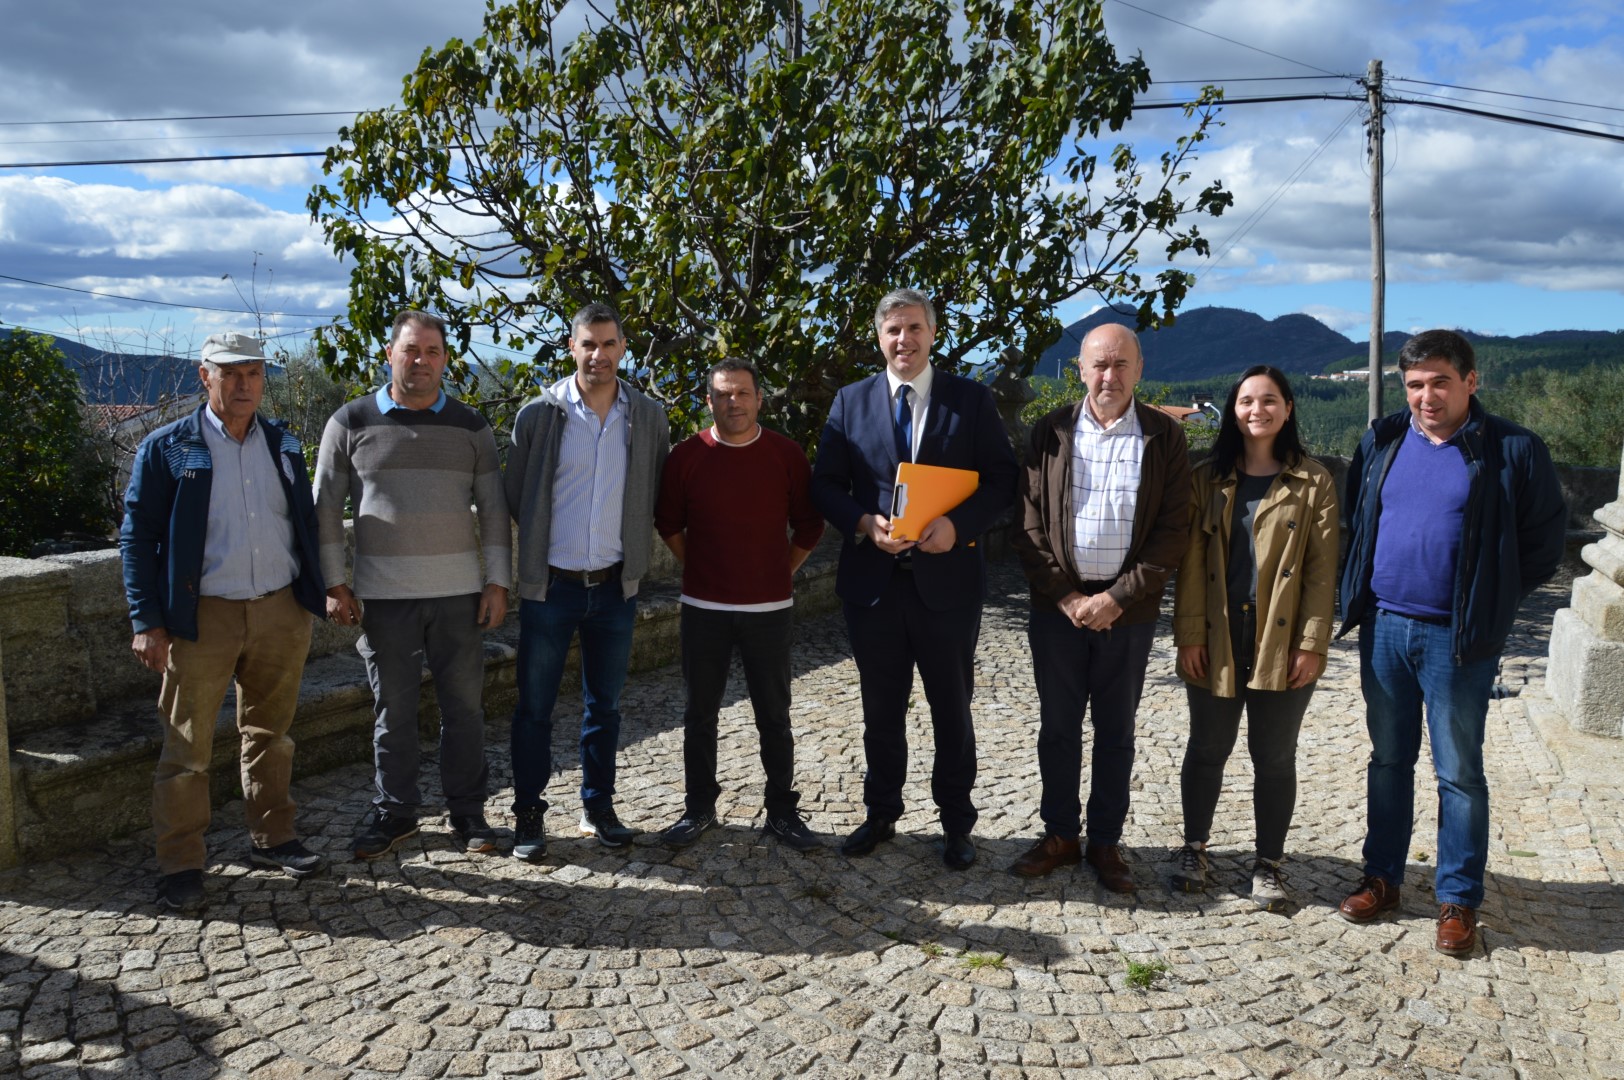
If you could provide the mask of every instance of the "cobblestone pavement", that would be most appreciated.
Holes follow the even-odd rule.
[[[928,722],[917,706],[910,740],[918,755],[898,839],[870,858],[794,854],[761,837],[754,729],[737,678],[723,720],[723,827],[679,855],[643,839],[628,853],[607,852],[575,834],[577,772],[564,771],[550,786],[552,853],[542,866],[456,853],[438,816],[399,855],[366,865],[346,853],[366,802],[371,770],[353,766],[298,784],[303,829],[335,862],[329,873],[300,883],[245,867],[240,804],[225,806],[211,835],[210,906],[203,919],[155,916],[149,837],[0,876],[0,1076],[320,1077],[617,1076],[865,1077],[1624,1076],[1624,920],[1621,747],[1568,733],[1543,704],[1544,629],[1566,590],[1542,592],[1510,647],[1487,744],[1494,808],[1483,945],[1465,961],[1432,950],[1431,799],[1419,795],[1415,848],[1399,917],[1356,928],[1334,916],[1334,906],[1358,878],[1366,747],[1352,638],[1338,645],[1304,726],[1299,809],[1288,847],[1290,883],[1302,904],[1288,915],[1257,913],[1247,899],[1250,770],[1243,751],[1233,760],[1213,842],[1220,884],[1204,896],[1171,895],[1164,885],[1180,819],[1177,786],[1186,718],[1169,636],[1159,636],[1145,696],[1128,845],[1141,888],[1135,899],[1104,893],[1087,870],[1026,883],[1003,872],[1037,832],[1036,713],[1018,572],[1002,565],[984,623],[976,711],[981,750],[979,864],[964,875],[942,869],[927,794]],[[860,822],[861,731],[856,678],[838,615],[804,626],[797,646],[796,721],[804,806],[817,830],[838,837]],[[629,824],[657,831],[681,811],[680,675],[668,670],[634,678],[627,695],[618,807]],[[494,784],[507,784],[505,725],[491,724]],[[491,798],[492,820],[510,826],[505,790]]]

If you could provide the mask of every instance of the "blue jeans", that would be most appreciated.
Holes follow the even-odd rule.
[[[1372,749],[1367,772],[1367,836],[1363,851],[1366,872],[1397,886],[1402,883],[1413,824],[1415,765],[1418,759],[1424,712],[1437,780],[1439,800],[1435,899],[1476,909],[1481,905],[1487,856],[1489,801],[1482,751],[1489,697],[1498,668],[1498,656],[1459,666],[1454,663],[1450,628],[1379,610],[1360,625],[1361,682]]]
[[[548,807],[542,796],[552,772],[552,717],[571,640],[579,632],[583,711],[580,741],[583,807],[594,810],[612,807],[620,723],[619,699],[626,680],[636,613],[636,598],[624,599],[618,578],[590,587],[566,578],[552,578],[544,601],[520,600],[520,636],[517,660],[518,700],[511,727],[511,755],[514,777],[514,811]]]

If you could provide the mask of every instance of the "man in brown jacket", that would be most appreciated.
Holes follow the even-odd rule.
[[[1019,483],[1021,521],[1012,538],[1031,587],[1029,637],[1040,704],[1039,758],[1045,835],[1010,867],[1016,875],[1036,878],[1086,859],[1107,889],[1124,894],[1136,886],[1119,844],[1129,805],[1135,722],[1164,585],[1186,548],[1191,477],[1187,445],[1181,426],[1159,411],[1137,403],[1132,393],[1144,369],[1137,337],[1124,326],[1110,324],[1094,328],[1083,341],[1078,367],[1088,393],[1083,401],[1051,412],[1034,427]],[[1086,708],[1095,730],[1085,848],[1080,800],[1082,720]]]

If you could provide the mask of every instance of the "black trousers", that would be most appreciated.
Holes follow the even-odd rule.
[[[1271,691],[1247,688],[1255,649],[1255,609],[1248,605],[1235,607],[1230,613],[1232,651],[1237,663],[1237,696],[1220,698],[1204,688],[1187,684],[1191,731],[1181,771],[1181,794],[1185,842],[1207,842],[1221,790],[1225,766],[1236,742],[1243,708],[1247,719],[1247,743],[1254,770],[1253,802],[1256,852],[1260,858],[1277,861],[1283,856],[1285,839],[1293,817],[1297,785],[1295,759],[1301,724],[1315,684],[1292,690]]]
[[[1034,607],[1029,616],[1029,639],[1040,706],[1038,754],[1042,788],[1040,815],[1047,832],[1070,841],[1084,836],[1090,844],[1119,844],[1130,807],[1131,777],[1134,763],[1136,718],[1155,632],[1154,622],[1117,626],[1101,631],[1077,627],[1055,607]],[[1086,832],[1080,794],[1085,710],[1093,731]]]
[[[978,817],[970,795],[976,778],[976,747],[970,707],[974,680],[974,655],[979,636],[981,604],[935,612],[923,605],[910,572],[898,569],[876,605],[865,608],[848,603],[843,605],[853,652],[859,671],[864,714],[864,746],[867,769],[863,795],[869,818],[894,822],[903,812],[902,790],[907,772],[906,719],[916,666],[932,718],[935,748],[931,792],[945,833],[969,834]]]
[[[760,757],[766,776],[764,803],[769,816],[783,817],[794,811],[800,798],[794,787],[794,747],[790,719],[793,612],[791,608],[761,612],[724,611],[681,605],[681,659],[686,688],[684,727],[685,804],[688,814],[712,813],[721,790],[717,776],[718,718],[735,649],[740,655],[760,740]]]

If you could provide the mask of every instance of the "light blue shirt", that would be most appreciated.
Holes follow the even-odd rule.
[[[211,408],[204,408],[202,430],[211,458],[212,473],[200,587],[201,595],[234,600],[250,599],[287,587],[297,576],[300,568],[287,498],[276,470],[287,459],[272,456],[256,416],[241,443],[231,437]]]
[[[388,382],[375,393],[375,401],[381,413],[386,413],[394,409],[404,409],[408,407],[397,403],[390,395]],[[444,408],[447,398],[442,388],[435,402],[427,409],[431,412],[438,413]]]
[[[598,571],[622,561],[622,521],[629,448],[628,400],[623,386],[617,386],[617,398],[603,422],[583,400],[573,374],[555,384],[550,391],[564,403],[567,416],[553,483],[548,558],[552,566],[571,571]]]

